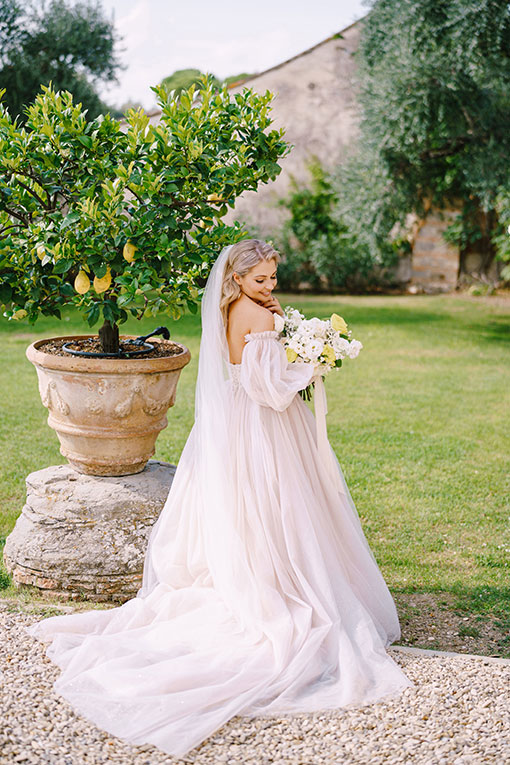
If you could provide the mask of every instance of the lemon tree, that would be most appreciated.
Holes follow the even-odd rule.
[[[0,301],[5,318],[35,322],[40,315],[60,316],[63,305],[75,305],[91,327],[102,321],[100,337],[118,344],[118,327],[130,314],[139,318],[166,312],[176,320],[186,311],[196,312],[209,270],[222,247],[248,236],[239,220],[227,226],[222,218],[242,192],[255,189],[280,174],[279,160],[290,151],[282,130],[270,129],[272,92],[258,94],[247,88],[233,96],[225,85],[218,93],[208,75],[202,75],[200,83],[180,93],[178,100],[159,86],[153,87],[162,113],[158,123],[151,123],[143,109],[128,110],[124,124],[107,114],[90,121],[70,93],[43,86],[35,101],[28,107],[26,125],[20,127],[0,102]]]

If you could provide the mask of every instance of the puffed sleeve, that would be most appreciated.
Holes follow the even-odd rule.
[[[289,363],[283,346],[277,338],[279,333],[274,329],[245,335],[246,344],[243,349],[242,362],[240,372],[240,382],[249,397],[262,406],[270,407],[278,411],[284,411],[290,404],[299,390],[304,389],[311,381],[314,374],[315,364],[311,362],[299,362]]]

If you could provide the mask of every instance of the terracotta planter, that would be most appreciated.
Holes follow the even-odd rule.
[[[181,370],[191,359],[189,348],[178,343],[183,352],[172,356],[149,359],[94,359],[72,356],[59,356],[45,353],[38,348],[48,340],[38,340],[27,348],[26,355],[36,368],[42,402],[49,410],[48,423],[57,433],[61,447],[60,452],[78,472],[91,475],[118,476],[141,472],[155,451],[155,442],[160,431],[168,425],[166,411],[175,403],[176,389]],[[90,336],[66,336],[67,341]]]

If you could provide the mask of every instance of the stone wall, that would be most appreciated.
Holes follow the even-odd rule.
[[[298,182],[309,183],[306,162],[315,156],[329,169],[342,162],[350,153],[358,135],[359,111],[355,96],[356,87],[354,54],[357,49],[362,21],[357,21],[341,31],[338,36],[333,36],[304,52],[232,87],[234,93],[248,86],[261,95],[269,89],[274,95],[271,112],[273,129],[285,128],[284,139],[294,145],[290,154],[280,161],[282,171],[276,179],[258,190],[245,192],[237,201],[234,209],[228,211],[224,221],[231,223],[236,218],[254,224],[264,238],[269,236],[284,218],[285,210],[275,207],[275,201],[289,191],[291,174]]]
[[[434,292],[445,292],[454,290],[458,279],[460,263],[460,257],[459,248],[446,242],[442,235],[458,213],[457,209],[452,208],[441,210],[433,207],[428,213],[425,219],[419,222],[413,244],[409,284],[413,291]]]

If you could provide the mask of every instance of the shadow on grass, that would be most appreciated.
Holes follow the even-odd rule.
[[[393,592],[410,594],[414,593],[423,594],[427,593],[439,595],[443,593],[449,593],[455,597],[454,608],[458,611],[483,614],[490,614],[500,617],[508,622],[508,626],[510,630],[510,587],[495,587],[487,585],[472,587],[464,586],[460,583],[456,583],[449,587],[420,587],[412,585],[391,588]]]
[[[488,342],[510,344],[510,316],[507,318],[502,318],[498,320],[492,319],[483,324],[479,323],[475,324],[468,324],[464,325],[464,331],[473,332],[478,338]]]

